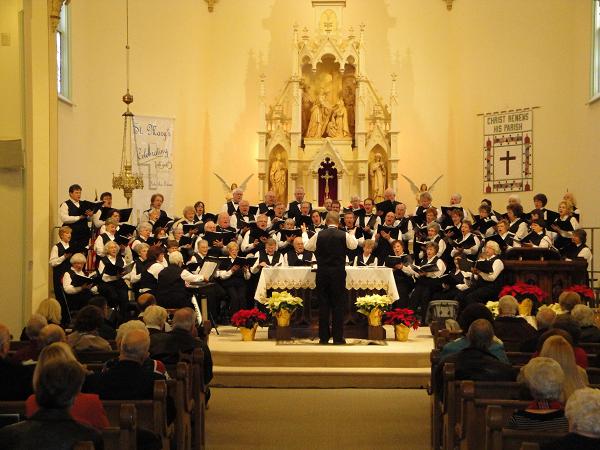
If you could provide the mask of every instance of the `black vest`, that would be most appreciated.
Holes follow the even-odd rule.
[[[313,253],[308,251],[304,250],[302,254],[302,258],[299,258],[296,252],[293,250],[287,253],[287,257],[288,261],[288,266],[296,267],[299,266],[305,266],[307,261],[308,262],[312,261]]]
[[[261,214],[266,214],[274,209],[274,205],[268,206],[265,202],[261,202],[258,206],[260,215]]]
[[[519,228],[520,224],[524,222],[523,220],[519,218],[519,219],[516,220],[514,224],[510,225],[508,231],[514,234],[516,234]]]
[[[171,308],[179,308],[191,306],[190,297],[186,288],[184,280],[181,278],[182,268],[175,265],[170,265],[159,273],[158,280],[158,285],[156,291],[156,295],[158,304],[164,307]]]
[[[539,246],[539,245],[542,240],[546,235],[545,231],[540,234],[534,232],[530,232],[523,240],[523,243],[528,243],[528,242],[534,245],[535,246]]]
[[[89,237],[89,232],[90,232],[87,220],[88,219],[82,218],[77,221],[73,223],[69,224],[62,224],[68,226],[72,229],[72,241],[75,242],[84,240]],[[74,202],[70,199],[65,202],[68,208],[68,216],[80,216],[84,213],[81,208],[76,206]]]
[[[357,266],[369,266],[373,264],[376,257],[373,252],[371,253],[366,261],[364,259],[364,255],[361,251],[357,256]]]
[[[272,262],[269,262],[268,256],[266,252],[267,251],[261,250],[258,257],[259,259],[259,264],[263,262],[270,266],[274,266],[280,262],[281,256],[280,252],[278,251],[275,252],[272,258]]]
[[[53,267],[53,271],[61,276],[71,268],[69,258],[65,258],[63,262],[57,266]],[[58,256],[61,257],[66,253],[72,248],[71,246],[67,249],[63,246],[62,242],[58,242],[56,245],[58,252]]]
[[[317,260],[318,270],[344,270],[346,253],[346,233],[336,228],[329,227],[318,233],[317,238],[315,255]]]
[[[114,239],[111,239],[109,235],[105,232],[100,235],[102,239],[104,245],[105,245],[110,241],[114,241]]]
[[[227,211],[229,216],[231,216],[235,214],[238,210],[234,205],[233,201],[228,201],[227,204]]]
[[[573,243],[570,244],[563,249],[562,255],[563,253],[563,257],[570,259],[574,259],[579,257],[579,253],[585,248],[588,246],[584,244],[576,245]]]

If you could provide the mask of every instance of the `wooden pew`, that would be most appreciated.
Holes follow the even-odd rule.
[[[443,394],[441,410],[442,414],[442,427],[443,431],[442,448],[445,450],[454,450],[456,441],[455,429],[457,410],[456,391],[458,387],[455,377],[455,367],[454,363],[445,363],[443,370]]]
[[[530,442],[540,444],[551,442],[564,436],[566,433],[540,432],[521,430],[516,430],[504,428],[510,416],[506,417],[506,413],[501,406],[494,405],[489,405],[486,411],[486,441],[485,448],[489,450],[517,450],[521,449],[524,442]]]
[[[439,356],[440,350],[436,349],[433,349],[430,354],[431,371],[430,382],[428,388],[428,393],[430,396],[430,402],[432,422],[431,427],[431,445],[433,450],[438,450],[441,445],[442,430],[441,421],[442,414],[441,409],[441,399],[436,395],[435,390],[434,369],[439,362],[440,358]]]
[[[530,442],[523,442],[520,448],[520,450],[540,450],[539,444]]]
[[[205,449],[205,419],[206,399],[206,388],[204,380],[204,354],[201,348],[196,348],[191,355],[192,369],[192,384],[193,394],[195,401],[193,406],[194,410],[193,418],[194,420],[194,445],[196,449]]]
[[[154,390],[153,399],[149,400],[102,400],[106,412],[111,425],[116,426],[120,420],[120,408],[122,404],[133,404],[137,412],[137,420],[139,428],[144,428],[156,434],[162,440],[162,449],[169,450],[170,446],[170,440],[173,435],[173,426],[169,426],[167,422],[166,409],[167,389],[166,382],[161,380],[154,381]]]
[[[177,449],[186,450],[191,450],[192,446],[192,418],[194,411],[194,400],[192,386],[193,377],[191,365],[180,361],[177,365],[167,368],[171,379],[167,381],[168,394],[173,400],[176,406],[177,414],[175,424],[175,437]]]

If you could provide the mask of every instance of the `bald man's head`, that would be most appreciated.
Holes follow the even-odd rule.
[[[173,317],[173,321],[172,322],[173,328],[182,329],[182,330],[191,331],[194,326],[196,318],[196,314],[194,310],[188,307],[182,308],[176,311]]]
[[[147,331],[137,329],[133,329],[125,334],[121,342],[119,360],[130,360],[135,361],[141,364],[147,358],[150,344],[150,338]]]
[[[59,326],[55,324],[49,324],[42,329],[39,334],[39,341],[41,347],[45,347],[53,343],[58,342],[67,342],[66,335],[63,329]]]

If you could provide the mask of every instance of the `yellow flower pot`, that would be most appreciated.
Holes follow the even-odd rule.
[[[241,333],[242,341],[254,341],[257,328],[258,328],[258,324],[256,324],[251,328],[243,327],[239,327],[240,333]]]
[[[404,342],[408,340],[409,333],[411,329],[403,324],[396,324],[398,325],[394,325],[395,333],[395,340]]]
[[[290,325],[291,315],[292,317],[292,311],[290,311],[286,309],[282,309],[274,314],[277,320],[277,323],[278,327],[286,327]]]
[[[368,318],[368,322],[370,326],[381,326],[382,314],[382,313],[381,309],[377,308],[375,308],[369,313]]]
[[[530,316],[532,311],[533,303],[531,299],[527,298],[526,297],[519,305],[519,314],[524,317],[526,316]]]

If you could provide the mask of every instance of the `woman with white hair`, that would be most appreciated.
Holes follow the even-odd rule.
[[[239,310],[246,306],[247,286],[247,282],[250,278],[251,274],[248,266],[242,266],[234,264],[239,252],[239,248],[237,242],[231,242],[226,246],[229,253],[228,258],[221,263],[216,275],[220,280],[221,285],[226,292],[230,300],[229,309],[230,316]]]
[[[165,331],[168,314],[166,309],[158,305],[151,305],[144,311],[142,319],[147,328],[150,335],[163,332]]]
[[[600,446],[600,389],[584,388],[577,391],[571,396],[567,402],[565,410],[565,414],[569,422],[569,433],[564,437],[548,444],[541,446],[542,450],[597,450]]]
[[[127,306],[129,301],[128,294],[128,288],[123,279],[122,271],[125,266],[125,259],[119,253],[119,245],[113,241],[109,241],[105,246],[106,255],[100,259],[98,269],[101,279],[98,287],[100,294],[107,299],[111,307],[119,306],[120,317],[125,317]]]
[[[500,298],[498,308],[499,315],[496,318],[493,323],[495,334],[498,338],[504,342],[507,351],[518,351],[522,343],[536,336],[536,330],[523,318],[518,316],[518,301],[512,295],[506,295]]]
[[[499,244],[493,241],[488,241],[485,246],[481,256],[476,262],[472,269],[472,286],[457,295],[457,299],[463,308],[472,303],[485,303],[497,297],[501,290],[504,283],[504,265],[500,257],[501,250]]]
[[[137,231],[137,237],[132,243],[131,247],[135,253],[139,245],[142,244],[153,245],[154,241],[152,234],[153,229],[152,225],[148,222],[143,222],[139,224]]]
[[[581,331],[579,342],[592,343],[600,343],[600,329],[595,324],[595,313],[589,306],[582,304],[578,304],[573,307],[571,314],[572,318],[579,324]]]
[[[93,281],[84,273],[83,269],[87,261],[85,256],[79,252],[70,257],[71,268],[64,273],[62,280],[62,286],[68,306],[71,311],[78,310],[85,306],[94,293],[95,295],[98,290]]]
[[[564,413],[563,405],[559,400],[562,394],[565,376],[559,364],[552,359],[544,357],[538,357],[531,360],[523,367],[521,372],[524,381],[530,391],[533,401],[523,410],[516,411],[505,427],[513,429],[527,430],[539,432],[567,432],[569,425]]]

